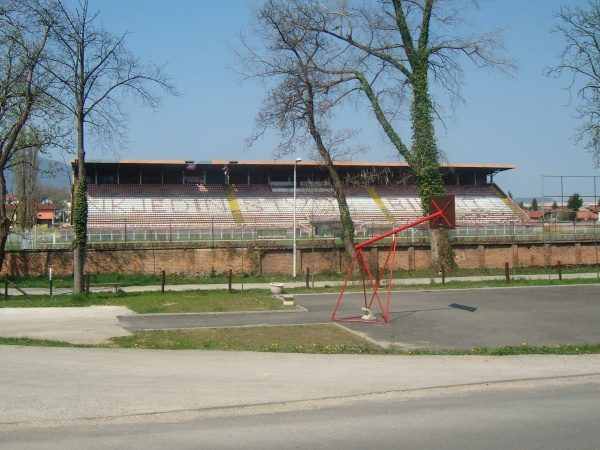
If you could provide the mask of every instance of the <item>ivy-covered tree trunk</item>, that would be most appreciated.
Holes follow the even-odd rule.
[[[415,178],[416,185],[421,197],[423,213],[427,215],[429,199],[434,196],[445,195],[445,190],[443,178],[439,165],[439,151],[436,141],[432,113],[433,109],[428,91],[427,66],[426,60],[419,64],[416,55],[413,55],[413,73],[411,77],[411,83],[413,90],[413,100],[411,108],[411,120],[413,133],[412,148],[407,147],[388,120],[379,102],[378,98],[367,79],[357,71],[356,76],[364,92],[372,105],[375,116],[384,131],[401,156],[405,158]],[[435,229],[430,229],[430,233],[432,268],[439,271],[443,266],[446,271],[451,271],[455,266],[452,250],[447,232]]]
[[[87,243],[87,217],[88,213],[87,194],[87,185],[85,171],[84,135],[83,131],[84,123],[83,119],[78,120],[78,178],[75,190],[73,214],[73,224],[75,234],[73,260],[73,293],[78,294],[84,292],[84,272]]]
[[[82,180],[80,179],[75,190],[73,217],[73,222],[75,234],[73,267],[74,273],[74,293],[80,293],[84,292],[84,271],[86,251],[87,241],[87,210],[86,187],[85,175]]]
[[[408,162],[415,177],[418,190],[421,196],[422,207],[424,215],[428,214],[429,198],[446,194],[442,173],[439,165],[440,153],[436,141],[432,113],[433,109],[429,95],[427,73],[428,68],[427,57],[423,56],[422,61],[416,61],[413,65],[413,77],[412,81],[413,95],[413,102],[411,110],[413,133],[413,142],[411,154]],[[449,239],[448,233],[442,230],[429,228],[432,269],[451,271],[455,264],[451,245]]]

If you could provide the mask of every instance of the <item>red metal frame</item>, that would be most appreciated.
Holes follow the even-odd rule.
[[[420,219],[355,245],[355,253],[346,278],[332,315],[332,321],[350,322],[387,323],[389,310],[397,243],[397,233],[430,220],[432,226],[448,228],[454,228],[454,197],[437,197],[438,202],[441,199],[448,202],[443,207],[439,206],[436,198],[432,198],[430,211],[436,208],[436,212]],[[362,309],[366,313],[362,316],[353,316],[340,318],[335,317],[357,260],[361,268],[361,277],[363,292],[364,307]],[[375,281],[363,252],[363,248],[389,236],[393,236],[393,240],[384,265]],[[390,265],[387,298],[384,305],[379,295],[379,286],[389,264]],[[374,316],[368,317],[375,299],[381,313],[381,318]],[[368,277],[372,291],[371,297],[367,301],[367,286],[365,278],[365,271]]]

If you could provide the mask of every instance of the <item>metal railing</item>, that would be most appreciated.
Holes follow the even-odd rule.
[[[238,243],[245,245],[253,242],[266,244],[291,245],[293,238],[293,228],[290,223],[288,226],[262,228],[256,225],[242,225],[234,227],[188,228],[171,227],[167,228],[136,228],[129,226],[88,230],[88,240],[89,244],[168,243],[196,243],[201,242],[208,246],[215,246],[222,242]],[[451,240],[458,243],[495,242],[517,242],[521,241],[542,242],[555,242],[573,240],[600,240],[600,224],[596,222],[588,223],[557,222],[550,224],[533,224],[513,223],[489,225],[464,225],[450,231]],[[74,237],[72,228],[58,228],[53,230],[14,232],[9,235],[6,250],[50,249],[71,248]],[[308,227],[298,227],[297,239],[300,245],[315,242],[321,244],[340,243],[333,228],[312,236]],[[358,227],[355,236],[355,242],[358,243],[396,228],[396,225],[371,223]],[[398,243],[425,243],[429,241],[428,231],[426,225],[405,230],[398,234]]]

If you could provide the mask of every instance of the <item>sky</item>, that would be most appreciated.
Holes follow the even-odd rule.
[[[227,43],[236,43],[238,30],[250,28],[250,5],[259,4],[258,0],[90,0],[91,9],[100,11],[98,18],[106,29],[115,33],[128,32],[126,46],[144,60],[166,65],[182,97],[164,97],[161,109],[156,112],[128,104],[128,144],[115,155],[96,148],[86,147],[87,159],[251,160],[269,160],[277,143],[276,135],[268,136],[247,150],[245,142],[252,131],[255,117],[265,93],[265,87],[257,83],[241,82],[235,72],[229,68],[235,61]],[[557,63],[557,56],[564,47],[563,37],[549,32],[555,23],[554,14],[562,3],[585,6],[585,0],[484,0],[474,18],[482,30],[502,28],[508,56],[519,63],[519,71],[512,77],[476,70],[465,64],[465,78],[461,93],[464,101],[438,129],[438,143],[450,164],[514,164],[518,168],[498,174],[493,180],[506,192],[510,191],[513,197],[555,197],[576,192],[583,196],[600,196],[600,169],[595,168],[590,154],[572,139],[577,122],[574,115],[577,102],[565,89],[569,79],[548,78],[544,74],[545,69]],[[353,159],[357,161],[392,162],[403,161],[381,133],[368,108],[348,112],[348,122],[361,123],[360,140],[370,146],[370,152]],[[308,161],[309,150],[297,155]]]

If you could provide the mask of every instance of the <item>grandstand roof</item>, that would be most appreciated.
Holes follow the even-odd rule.
[[[279,177],[285,178],[291,173],[296,161],[292,160],[182,160],[134,160],[123,159],[119,160],[86,160],[86,171],[91,183],[139,183],[138,178],[143,178],[142,183],[157,183],[156,173],[183,173],[191,178],[198,175],[203,179],[199,182],[218,182],[218,177],[226,173],[231,178],[230,183],[265,183],[267,174],[270,182]],[[481,184],[478,182],[472,183],[467,180],[484,178],[517,167],[514,165],[500,164],[453,164],[445,163],[440,165],[445,174],[451,174],[451,179],[445,181],[450,184],[460,184],[454,180],[459,178],[461,185],[464,179],[468,184]],[[393,178],[397,176],[407,178],[410,173],[408,164],[404,162],[335,162],[342,176],[351,177],[359,174],[391,172]],[[319,173],[324,180],[327,176],[323,163],[314,161],[297,162],[298,178],[306,178],[319,179]],[[120,178],[108,182],[109,174],[120,173]],[[73,159],[72,164],[75,170],[77,161]],[[167,181],[163,179],[162,183],[178,181]],[[102,177],[102,181],[98,179],[99,173]]]
[[[232,167],[236,166],[245,169],[258,166],[266,168],[286,166],[293,166],[296,162],[293,160],[224,160],[136,160],[122,159],[120,160],[87,160],[86,165],[156,165],[181,166],[186,167],[190,165],[203,166],[207,166],[228,165]],[[444,168],[453,168],[458,169],[462,168],[471,170],[477,169],[489,172],[508,170],[516,168],[516,165],[508,164],[469,164],[443,163],[439,165]],[[336,162],[335,165],[345,167],[357,167],[361,168],[370,167],[408,167],[407,162]],[[302,161],[297,163],[300,166],[322,166],[323,163],[315,161]],[[77,160],[72,160],[72,164],[76,166]]]

